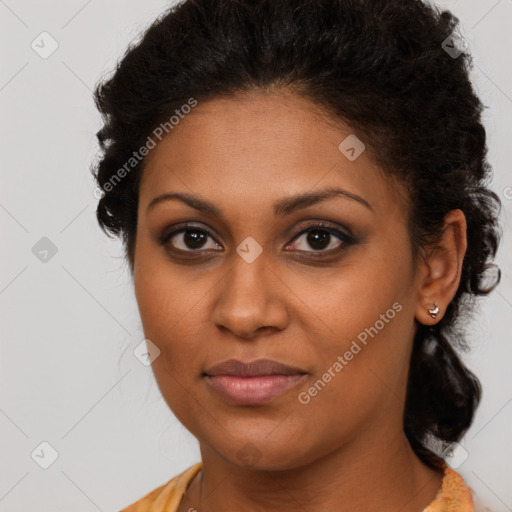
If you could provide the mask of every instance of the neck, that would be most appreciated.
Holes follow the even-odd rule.
[[[392,439],[382,427],[377,443],[375,433],[359,436],[336,451],[307,464],[288,470],[272,471],[241,467],[230,462],[208,447],[201,445],[202,469],[187,492],[187,502],[202,512],[237,510],[241,512],[286,512],[300,510],[335,510],[339,512],[361,512],[371,510],[383,512],[421,512],[435,497],[441,485],[442,474],[426,466],[414,453],[402,431]]]

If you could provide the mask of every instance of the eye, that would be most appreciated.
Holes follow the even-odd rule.
[[[292,247],[300,252],[312,253],[315,256],[320,256],[324,254],[331,254],[340,250],[344,247],[354,243],[353,237],[328,224],[317,222],[313,224],[300,226],[301,230],[298,235],[293,238],[292,243],[285,247]],[[188,253],[208,251],[220,251],[222,248],[211,235],[209,231],[192,225],[186,225],[179,229],[175,230],[162,236],[159,241],[161,245],[166,246],[168,250],[177,253]],[[308,245],[313,250],[307,250]]]
[[[293,245],[295,249],[301,252],[321,253],[329,253],[336,252],[343,247],[351,244],[354,242],[351,236],[331,226],[323,223],[315,223],[304,228],[294,239]],[[307,249],[308,246],[313,249],[312,251]],[[337,243],[333,237],[338,239]]]
[[[205,250],[218,250],[219,244],[215,242],[208,231],[192,226],[188,226],[164,235],[159,242],[163,245],[171,246],[171,250],[186,252],[197,252],[198,249]],[[215,243],[212,243],[213,247],[207,247],[206,243],[209,238]]]

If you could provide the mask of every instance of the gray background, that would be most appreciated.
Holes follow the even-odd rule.
[[[0,0],[0,36],[2,61],[0,66],[1,150],[0,224],[2,228],[0,287],[1,335],[0,374],[0,510],[6,512],[84,512],[120,510],[200,459],[196,440],[172,416],[158,390],[150,369],[133,356],[133,351],[143,338],[128,269],[122,258],[122,245],[105,237],[96,225],[94,185],[88,169],[97,153],[95,134],[101,124],[92,100],[92,86],[111,69],[128,45],[170,2],[159,0],[57,1]],[[473,425],[461,444],[468,457],[457,469],[495,511],[512,510],[512,441],[512,391],[510,327],[512,312],[511,230],[512,182],[510,147],[512,103],[512,76],[510,64],[512,0],[446,0],[436,4],[448,8],[461,19],[463,35],[474,58],[473,80],[484,105],[490,160],[495,172],[492,187],[504,201],[504,236],[498,261],[504,274],[499,288],[482,303],[473,325],[473,351],[464,358],[483,382],[484,396]],[[46,30],[60,46],[45,60],[30,46],[34,40],[39,52],[51,50],[49,37],[39,35]],[[46,470],[39,466],[51,463],[52,450],[41,442],[48,442],[59,456]],[[39,252],[50,247],[47,237],[58,252]]]

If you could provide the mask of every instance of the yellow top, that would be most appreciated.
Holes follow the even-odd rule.
[[[136,502],[125,508],[120,512],[176,512],[182,498],[188,485],[200,470],[202,465],[200,461],[163,485],[157,488]],[[460,474],[446,466],[441,488],[433,502],[425,508],[423,512],[475,512],[471,491],[466,485]]]

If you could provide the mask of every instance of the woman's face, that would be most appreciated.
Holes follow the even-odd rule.
[[[411,245],[407,229],[407,210],[403,194],[389,178],[385,178],[351,137],[349,127],[331,125],[316,114],[310,102],[288,93],[255,93],[197,104],[148,155],[140,189],[134,268],[134,285],[145,336],[161,350],[152,365],[162,395],[179,420],[209,450],[235,464],[266,469],[291,469],[346,446],[368,451],[372,444],[401,438],[405,390],[418,298]],[[263,377],[206,376],[213,366],[230,359],[246,362],[267,358],[294,368],[296,375]],[[177,198],[151,202],[162,194],[183,194],[209,209],[200,210]],[[331,188],[347,192],[308,200],[297,200],[300,196],[320,194]],[[170,234],[164,244],[158,241]]]

